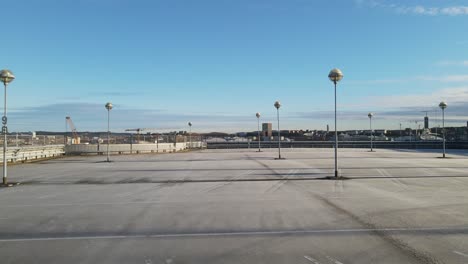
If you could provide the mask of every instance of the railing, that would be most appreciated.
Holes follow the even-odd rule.
[[[64,155],[64,145],[48,145],[46,146],[38,146],[16,147],[8,147],[7,149],[6,156],[8,163],[24,162],[29,161],[50,158],[62,156]],[[4,160],[0,160],[0,164],[2,164]]]
[[[40,135],[20,134],[16,134],[12,133],[7,135],[7,141],[9,147],[30,147],[41,146],[60,145],[64,144],[65,140],[63,135]],[[3,146],[3,135],[0,139],[0,145]]]
[[[109,144],[109,154],[131,154],[152,153],[156,153],[173,152],[182,151],[190,148],[194,149],[203,148],[204,144],[201,142],[192,142],[191,145],[188,143],[163,143],[155,144],[157,143],[145,144]],[[72,155],[90,155],[94,154],[103,155],[107,153],[107,144],[79,144],[75,145],[67,145],[65,148],[65,153]]]
[[[418,141],[408,142],[386,141],[373,141],[373,147],[377,149],[379,148],[384,149],[435,149],[442,148],[442,141]],[[333,148],[335,143],[331,141],[281,141],[281,148]],[[207,149],[230,149],[251,148],[253,149],[258,148],[258,142],[207,142]],[[339,148],[370,148],[370,142],[362,141],[341,141],[337,143]],[[461,142],[446,142],[446,148],[451,149],[468,149],[468,141]],[[261,148],[278,148],[278,142],[268,141],[270,142],[261,142]]]

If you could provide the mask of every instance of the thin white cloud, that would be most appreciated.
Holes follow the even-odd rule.
[[[415,6],[411,7],[399,6],[401,7],[397,7],[396,10],[398,13],[405,14],[409,14],[409,13],[421,15],[429,15],[431,16],[438,15],[440,11],[439,8],[429,7],[419,6]]]
[[[468,83],[468,75],[444,75],[438,76],[420,75],[420,76],[404,78],[388,79],[384,79],[362,80],[351,80],[347,83],[354,84],[364,85],[383,84],[389,84],[406,83],[418,81],[427,82],[453,83]]]
[[[384,96],[378,96],[368,97],[367,101],[373,103],[375,107],[388,108],[413,107],[437,107],[438,103],[442,101],[446,101],[449,105],[451,104],[464,103],[468,101],[468,86],[462,86],[458,87],[449,87],[433,91],[429,93],[425,94],[412,94],[406,95]]]
[[[416,80],[428,81],[432,81],[448,83],[453,82],[468,82],[468,75],[447,75],[443,76],[420,76],[416,77]]]
[[[402,14],[409,14],[429,16],[436,16],[440,15],[449,16],[455,16],[468,15],[468,6],[461,6],[463,5],[455,6],[438,7],[426,6],[422,5],[410,6],[400,5],[392,3],[388,3],[384,1],[374,0],[356,0],[355,3],[360,6],[364,5],[373,8],[385,8],[390,9],[397,13]]]
[[[468,60],[456,61],[444,60],[446,61],[440,61],[436,63],[436,65],[441,66],[461,66],[468,67]]]
[[[409,81],[412,79],[406,78],[407,79],[401,78],[403,79],[382,79],[364,80],[349,80],[348,82],[349,84],[364,85],[386,84],[391,84],[404,83]]]
[[[468,6],[453,6],[451,7],[447,7],[440,9],[440,13],[446,15],[456,16],[457,15],[468,15]]]

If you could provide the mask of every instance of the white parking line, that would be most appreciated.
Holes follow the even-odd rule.
[[[336,264],[345,264],[329,256],[326,256],[327,259]]]
[[[39,196],[38,199],[42,199],[55,197],[59,195],[60,194],[48,194],[50,195]]]
[[[304,256],[304,258],[315,264],[320,264],[320,262],[319,262],[313,258],[309,256],[305,255],[307,256]]]
[[[291,230],[269,231],[251,231],[229,232],[216,232],[194,233],[184,233],[162,234],[132,235],[119,235],[85,236],[52,237],[10,238],[0,239],[0,242],[17,242],[40,241],[74,240],[85,240],[108,239],[125,239],[148,238],[179,238],[202,237],[216,237],[239,236],[273,235],[316,234],[339,233],[358,233],[381,232],[390,232],[407,231],[411,232],[418,231],[434,231],[441,232],[445,230],[448,231],[455,231],[459,232],[464,231],[468,231],[468,227],[462,228],[439,227],[435,228],[392,228],[370,229],[340,229],[306,230]],[[342,263],[338,261],[336,264]],[[458,253],[463,254],[463,253],[457,251]]]
[[[468,254],[463,253],[458,251],[454,251],[452,252],[461,256],[466,257],[468,258]]]
[[[117,197],[125,197],[130,196],[136,193],[134,192],[123,192],[125,193],[121,193],[114,195]]]

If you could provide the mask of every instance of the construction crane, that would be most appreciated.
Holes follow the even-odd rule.
[[[71,117],[67,116],[66,119],[66,124],[70,127],[73,138],[71,142],[71,144],[79,144],[79,139],[76,128],[72,120],[71,121]]]

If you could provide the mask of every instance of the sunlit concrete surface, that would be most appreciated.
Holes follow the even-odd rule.
[[[394,150],[340,149],[339,156],[340,173],[346,179],[337,181],[325,179],[333,174],[333,149],[282,149],[285,160],[274,160],[277,154],[275,149],[258,152],[252,150],[207,150],[195,152],[152,155],[113,156],[111,163],[103,162],[105,157],[71,157],[38,163],[13,166],[9,169],[10,181],[23,182],[20,186],[0,189],[0,245],[1,263],[318,263],[468,263],[468,151],[448,151],[448,159],[440,159],[440,151]]]

